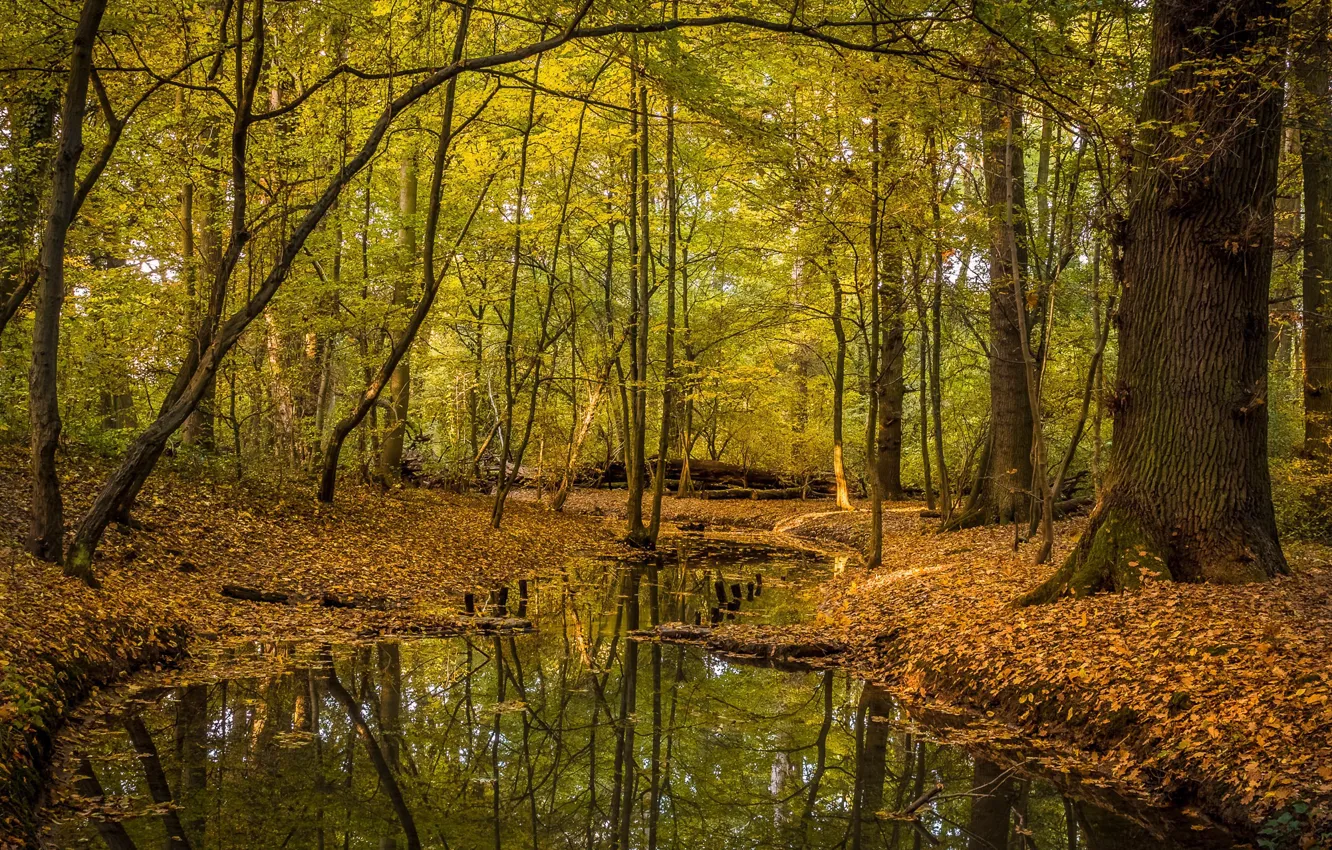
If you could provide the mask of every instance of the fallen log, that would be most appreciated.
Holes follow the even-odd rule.
[[[752,497],[757,500],[802,499],[800,498],[815,499],[829,498],[832,494],[820,488],[811,487],[807,488],[797,486],[792,487],[768,490],[755,490]]]
[[[387,601],[384,597],[374,597],[357,594],[343,594],[327,591],[321,595],[321,603],[322,607],[353,609],[385,610],[389,607]]]
[[[525,618],[513,617],[478,617],[468,621],[464,624],[485,632],[524,632],[533,630],[532,622]]]
[[[222,585],[221,594],[225,597],[247,601],[277,604],[286,604],[290,598],[287,593],[272,591],[267,591],[236,585]]]
[[[756,491],[751,488],[744,488],[735,487],[722,490],[699,490],[696,495],[701,499],[706,500],[747,499],[753,499]]]
[[[701,642],[706,640],[713,630],[709,627],[700,625],[691,625],[680,623],[667,623],[653,628],[631,632],[633,637],[656,637],[665,641],[678,642]]]
[[[730,629],[717,632],[707,626],[674,622],[631,632],[634,637],[659,639],[663,641],[701,644],[710,651],[773,661],[791,661],[829,657],[842,653],[845,648],[841,642],[825,639],[794,637],[784,634],[779,630],[768,631],[764,626],[756,631],[747,628],[735,633]],[[717,624],[721,611],[715,607],[712,611],[712,623]]]
[[[1087,508],[1091,507],[1095,503],[1095,498],[1091,496],[1069,499],[1056,502],[1054,506],[1054,517],[1061,518],[1076,514]]]
[[[512,634],[532,632],[534,627],[529,619],[514,617],[465,617],[458,619],[440,619],[407,623],[394,623],[374,624],[359,633],[363,636],[387,634],[407,634],[437,636],[452,636],[475,632],[481,632],[487,634]]]

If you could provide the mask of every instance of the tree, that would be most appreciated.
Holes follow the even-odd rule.
[[[1266,327],[1282,105],[1281,73],[1286,6],[1269,0],[1197,3],[1163,0],[1154,9],[1150,88],[1143,101],[1133,159],[1130,205],[1122,228],[1124,292],[1119,313],[1120,355],[1112,402],[1115,439],[1102,495],[1074,552],[1054,576],[1021,599],[1025,604],[1140,586],[1146,579],[1232,583],[1265,579],[1288,571],[1278,539],[1267,460]]]
[[[60,442],[61,422],[57,392],[57,369],[61,310],[65,294],[64,261],[65,243],[78,206],[79,195],[76,191],[77,168],[83,151],[83,127],[89,84],[92,76],[94,43],[106,5],[105,0],[85,0],[75,32],[60,124],[61,129],[45,229],[41,245],[37,317],[33,327],[32,360],[29,382],[33,488],[27,549],[38,558],[59,563],[63,557],[64,534],[63,505],[56,468],[56,452]]]
[[[997,84],[986,88],[981,100],[981,126],[987,210],[990,230],[989,255],[989,420],[987,444],[966,507],[950,521],[948,527],[959,528],[992,522],[1023,522],[1028,516],[1033,471],[1032,458],[1033,422],[1025,364],[1027,317],[1019,314],[1019,301],[1024,304],[1022,281],[1027,277],[1029,235],[1026,217],[1024,156],[1021,143],[1023,118],[1017,94]]]
[[[1332,458],[1332,82],[1332,48],[1328,35],[1332,20],[1329,0],[1318,0],[1305,4],[1296,25],[1301,41],[1295,52],[1293,106],[1300,131],[1300,150],[1303,181],[1304,215],[1302,288],[1304,343],[1304,452],[1326,470]]]

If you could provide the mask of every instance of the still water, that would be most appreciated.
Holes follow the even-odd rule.
[[[1052,785],[1022,763],[1001,765],[939,742],[886,693],[833,669],[777,669],[680,646],[628,639],[628,630],[668,621],[794,622],[814,610],[813,587],[838,566],[805,553],[687,540],[658,561],[627,563],[591,559],[571,565],[566,575],[509,595],[509,614],[529,616],[537,629],[528,634],[378,641],[361,645],[255,645],[221,663],[183,674],[179,685],[134,693],[100,716],[61,765],[77,792],[54,807],[47,834],[50,847],[169,848],[718,848],[845,848],[849,850],[1228,847],[1224,834],[1198,829],[1166,812],[1118,814],[1087,801],[1105,799],[1065,782]]]

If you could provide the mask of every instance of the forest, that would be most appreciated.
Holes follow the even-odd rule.
[[[573,847],[895,848],[1332,847],[1332,279],[1332,0],[3,0],[0,33],[0,668],[0,847]]]

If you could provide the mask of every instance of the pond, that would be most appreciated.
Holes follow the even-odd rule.
[[[73,793],[53,807],[47,838],[52,847],[191,848],[819,848],[1103,848],[1228,847],[1227,836],[1166,811],[1104,808],[1106,793],[1046,778],[1027,764],[989,761],[944,742],[884,691],[832,668],[782,669],[707,653],[699,647],[629,639],[628,629],[667,621],[795,622],[814,610],[813,588],[839,565],[819,555],[687,539],[657,562],[581,561],[560,578],[530,585],[525,596],[507,601],[535,624],[532,633],[377,641],[360,645],[255,645],[217,664],[182,672],[179,685],[132,692],[96,718],[57,768],[73,777]]]

